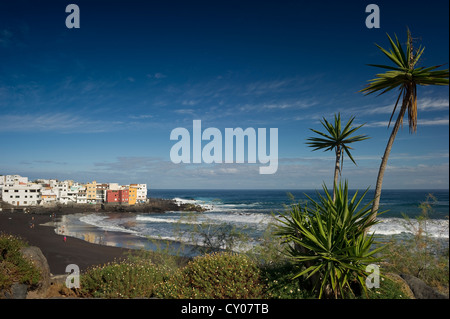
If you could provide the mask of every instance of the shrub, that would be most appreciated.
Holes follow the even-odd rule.
[[[154,264],[143,259],[140,260],[136,259],[119,262],[110,263],[102,266],[97,266],[90,269],[80,276],[80,288],[77,293],[84,297],[109,298],[124,298],[153,297],[155,285],[164,279],[166,273],[165,268]]]
[[[291,207],[287,214],[282,214],[279,220],[281,224],[278,234],[284,239],[287,245],[287,253],[301,269],[293,278],[304,276],[312,281],[312,291],[317,291],[319,299],[324,296],[328,298],[343,298],[347,293],[354,294],[354,290],[366,290],[365,281],[367,274],[365,270],[366,266],[376,261],[374,256],[382,247],[373,250],[374,236],[365,234],[375,222],[371,217],[370,203],[360,209],[359,206],[366,193],[357,199],[358,191],[349,201],[348,194],[348,186],[346,182],[343,188],[341,184],[336,192],[336,197],[334,201],[324,186],[325,196],[318,193],[319,203],[310,198],[311,206],[298,204]]]
[[[442,241],[428,233],[427,229],[427,225],[430,221],[430,215],[435,211],[433,207],[437,200],[429,193],[425,202],[420,204],[421,214],[415,219],[411,220],[405,214],[405,227],[413,234],[409,237],[401,240],[392,240],[388,245],[384,256],[386,259],[386,266],[388,270],[398,273],[405,273],[416,277],[422,280],[429,285],[438,289],[440,292],[448,295],[449,287],[449,267],[448,244],[444,245]]]
[[[27,247],[27,243],[21,238],[2,233],[0,236],[0,289],[8,288],[12,284],[16,282],[33,286],[39,282],[40,278],[40,274],[39,269],[34,266],[30,261],[24,259],[20,251],[22,247]]]
[[[286,262],[284,263],[276,263],[262,267],[262,276],[266,286],[266,293],[268,298],[273,299],[301,299],[314,298],[314,295],[306,289],[307,285],[304,280],[291,280],[298,272],[298,267],[291,263]]]
[[[195,258],[184,267],[175,272],[172,276],[158,286],[156,296],[162,298],[189,299],[231,299],[264,298],[264,286],[261,281],[260,271],[254,262],[249,258],[243,255],[227,252],[225,253],[215,253]]]

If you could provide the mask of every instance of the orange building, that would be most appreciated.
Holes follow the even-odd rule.
[[[134,205],[136,204],[137,196],[137,187],[130,185],[129,190],[129,205]]]

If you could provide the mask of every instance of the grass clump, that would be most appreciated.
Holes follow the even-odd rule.
[[[14,283],[26,284],[32,286],[37,285],[40,279],[40,274],[39,269],[34,266],[31,262],[22,257],[21,248],[28,246],[28,244],[22,239],[12,235],[0,233],[0,290],[9,288]]]

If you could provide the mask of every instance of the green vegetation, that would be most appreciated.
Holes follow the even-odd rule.
[[[405,218],[405,222],[418,227],[415,238],[405,243],[389,243],[383,251],[375,241],[374,236],[367,234],[367,229],[377,221],[371,219],[370,203],[362,207],[361,203],[366,193],[349,198],[347,183],[337,189],[335,202],[325,187],[325,195],[319,195],[319,200],[287,206],[286,211],[270,224],[258,246],[251,250],[240,254],[229,251],[206,253],[189,260],[171,254],[172,250],[161,250],[157,253],[143,251],[136,255],[130,255],[128,260],[91,268],[81,275],[81,288],[75,292],[82,297],[119,298],[155,298],[254,299],[308,299],[312,298],[403,299],[412,297],[397,273],[410,273],[424,280],[431,286],[441,288],[446,284],[448,294],[448,250],[437,255],[430,252],[431,239],[425,236],[427,218],[432,206],[430,200],[422,204],[423,214],[418,225]],[[380,265],[380,287],[368,289],[365,284],[367,276],[366,265],[374,263]],[[226,237],[238,236],[230,228]],[[212,245],[211,250],[218,248]]]
[[[114,298],[150,298],[154,297],[172,299],[267,299],[308,299],[318,297],[310,291],[308,282],[304,278],[292,279],[299,271],[299,265],[285,261],[263,266],[259,265],[251,258],[242,254],[224,252],[210,254],[195,258],[185,265],[174,269],[161,266],[139,257],[140,260],[118,262],[92,268],[81,275],[81,288],[76,290],[77,295],[81,297]],[[380,288],[369,290],[367,295],[361,294],[349,295],[350,298],[390,299],[407,298],[407,294],[403,291],[400,284],[388,278],[382,278]]]
[[[393,240],[389,243],[385,255],[386,270],[397,273],[405,273],[416,277],[422,280],[427,284],[435,288],[444,294],[449,294],[449,245],[443,246],[442,241],[432,237],[427,231],[428,225],[430,221],[430,216],[433,212],[433,206],[437,200],[429,193],[425,202],[420,205],[421,210],[421,215],[415,219],[411,219],[405,216],[405,226],[413,235],[408,238],[401,240]]]
[[[27,284],[31,286],[36,285],[40,279],[40,274],[38,269],[29,261],[23,258],[20,249],[28,245],[25,241],[18,237],[6,234],[0,233],[0,290],[9,288],[14,283],[20,283]]]
[[[160,284],[156,296],[162,298],[216,299],[247,299],[264,298],[264,287],[261,281],[260,271],[256,264],[249,258],[244,255],[226,252],[224,253],[215,253],[195,258],[184,267],[177,271],[165,281]]]
[[[318,193],[319,203],[310,198],[311,205],[293,205],[287,214],[282,214],[279,220],[281,225],[277,235],[283,238],[287,246],[286,252],[295,264],[299,265],[298,273],[292,279],[303,276],[311,280],[311,293],[317,293],[319,298],[343,298],[348,294],[354,295],[354,289],[366,290],[365,280],[368,274],[365,269],[367,265],[374,263],[379,260],[374,257],[383,247],[373,249],[374,241],[373,235],[367,235],[367,230],[375,223],[371,218],[369,204],[361,208],[359,206],[366,193],[357,198],[358,192],[349,200],[348,196],[348,187],[347,183],[336,190],[336,197],[334,201],[324,186],[325,196]]]
[[[335,189],[338,183],[338,178],[341,173],[343,166],[344,152],[348,155],[352,162],[357,165],[350,152],[351,147],[348,145],[356,142],[365,140],[370,138],[365,135],[350,136],[363,126],[363,124],[352,129],[352,124],[354,120],[354,116],[346,123],[344,128],[342,129],[340,113],[334,116],[334,125],[330,123],[324,118],[321,122],[327,133],[325,133],[312,129],[310,130],[322,137],[314,137],[308,138],[308,145],[314,148],[313,151],[319,150],[330,151],[334,150],[336,155],[334,176],[333,201],[336,198]]]
[[[163,280],[167,273],[164,267],[158,266],[154,264],[146,259],[117,262],[91,268],[80,278],[80,287],[78,294],[84,297],[109,298],[125,298],[150,297],[154,295],[156,285]]]
[[[403,123],[403,119],[406,112],[408,113],[408,121],[410,132],[416,132],[417,126],[417,86],[439,85],[437,86],[449,85],[449,70],[435,70],[442,66],[440,65],[429,67],[417,67],[425,48],[421,46],[415,50],[413,44],[413,39],[408,28],[407,33],[406,51],[403,49],[396,35],[394,40],[387,34],[392,49],[387,50],[378,45],[377,46],[390,61],[394,63],[394,66],[368,64],[371,66],[389,70],[384,73],[377,74],[361,92],[368,94],[379,93],[380,96],[398,87],[399,93],[390,118],[389,126],[394,115],[400,100],[402,101],[395,124],[389,139],[381,162],[377,179],[372,210],[373,218],[375,218],[378,211],[384,174],[386,168],[389,155],[399,128]]]

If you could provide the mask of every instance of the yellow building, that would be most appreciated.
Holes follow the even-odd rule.
[[[129,205],[134,205],[136,204],[137,196],[137,184],[136,186],[132,185],[130,185],[129,190]]]
[[[91,182],[93,183],[87,183],[86,186],[86,193],[87,201],[88,203],[93,202],[95,203],[96,201],[96,195],[97,185],[96,181]]]

